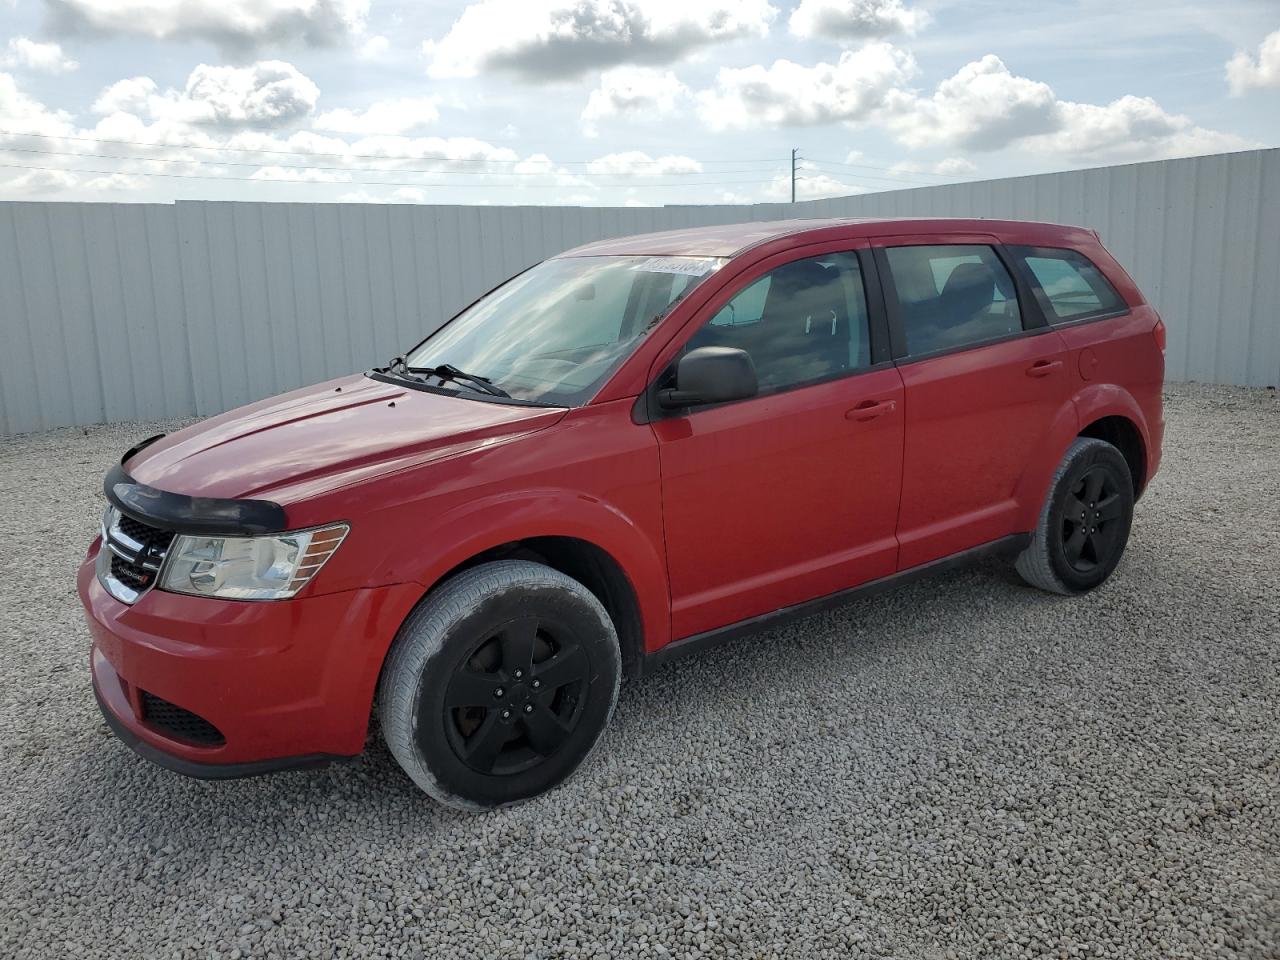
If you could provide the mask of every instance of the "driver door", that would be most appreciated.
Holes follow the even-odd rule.
[[[758,396],[660,418],[653,425],[660,451],[665,535],[672,605],[672,636],[683,639],[895,573],[897,562],[896,524],[901,481],[904,415],[902,379],[889,360],[887,340],[871,322],[866,291],[875,274],[870,259],[855,252],[866,244],[843,240],[793,251],[764,260],[711,302],[691,324],[686,349],[711,344],[740,347],[752,355],[761,389]]]

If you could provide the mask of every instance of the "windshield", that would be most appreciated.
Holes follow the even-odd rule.
[[[727,261],[722,258],[677,257],[593,256],[550,259],[515,277],[458,315],[405,358],[411,369],[449,367],[486,380],[516,399],[555,405],[577,405],[588,401],[671,306]]]

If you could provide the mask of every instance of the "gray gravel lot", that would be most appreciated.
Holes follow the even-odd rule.
[[[1139,507],[1128,555],[1110,584],[1084,599],[1060,599],[1023,587],[999,564],[946,575],[690,659],[624,689],[612,728],[585,770],[564,789],[515,809],[475,817],[444,810],[417,793],[378,742],[360,761],[319,772],[213,785],[184,779],[143,763],[108,734],[93,705],[73,572],[100,514],[100,476],[119,451],[158,428],[137,423],[0,441],[0,956],[791,957],[1280,957],[1280,403],[1273,392],[1182,386],[1171,389],[1165,468]]]

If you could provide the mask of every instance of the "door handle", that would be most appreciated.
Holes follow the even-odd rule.
[[[1038,360],[1026,369],[1027,376],[1038,378],[1048,376],[1056,371],[1064,365],[1061,360]]]
[[[890,400],[881,401],[877,400],[867,400],[848,410],[845,415],[846,419],[865,422],[890,413],[896,409],[896,401]]]

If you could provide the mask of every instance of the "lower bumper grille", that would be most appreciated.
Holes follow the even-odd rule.
[[[211,747],[225,745],[225,737],[213,724],[196,714],[145,691],[139,690],[143,714],[142,721],[162,734],[197,745]]]

